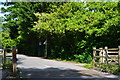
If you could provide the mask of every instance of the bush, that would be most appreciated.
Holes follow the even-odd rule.
[[[92,60],[92,56],[89,54],[84,53],[80,55],[74,55],[75,59],[76,62],[85,63],[90,63]]]

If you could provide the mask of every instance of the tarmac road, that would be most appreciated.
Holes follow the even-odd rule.
[[[81,64],[69,63],[65,62],[52,60],[44,59],[36,57],[32,57],[23,55],[17,55],[18,60],[17,63],[17,67],[19,68],[20,72],[20,78],[23,80],[120,80],[118,76],[113,75],[105,73],[104,73],[90,69],[87,69],[82,67],[76,66],[79,65],[83,65]]]

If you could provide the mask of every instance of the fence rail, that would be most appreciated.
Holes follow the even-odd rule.
[[[96,49],[96,48],[97,47],[93,48],[93,62],[94,66],[100,66],[101,64],[105,64],[105,65],[118,67],[119,66],[120,68],[120,46],[117,47],[119,48],[108,48],[108,47]]]

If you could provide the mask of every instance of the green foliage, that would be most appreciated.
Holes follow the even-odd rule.
[[[80,55],[74,55],[75,57],[75,61],[78,62],[85,63],[89,63],[93,60],[92,59],[91,55],[84,53]]]
[[[2,17],[0,17],[0,46],[2,46],[2,33],[1,35],[2,27]]]
[[[14,3],[14,6],[12,6],[8,8],[3,10],[3,11],[7,12],[11,12],[6,18],[7,23],[5,24],[3,29],[7,29],[10,30],[10,37],[16,41],[19,49],[19,52],[22,53],[29,55],[42,56],[44,55],[44,49],[45,47],[43,43],[44,43],[47,38],[48,44],[48,57],[53,58],[67,60],[73,60],[78,62],[89,63],[92,61],[92,48],[96,46],[97,47],[102,47],[107,46],[112,47],[116,47],[119,45],[120,39],[120,31],[119,18],[120,20],[119,7],[118,2],[110,2],[112,3],[106,2],[98,2],[78,3],[74,3],[76,2],[70,3],[51,3],[47,2],[43,3],[38,3],[25,2],[21,3]],[[41,42],[41,45],[39,45],[39,42]],[[38,50],[41,49],[40,51]]]
[[[120,71],[120,67],[114,64],[109,65],[108,63],[108,65],[102,64],[101,64],[100,68],[103,69],[105,70],[103,71],[108,71],[114,74],[119,73]],[[114,67],[115,66],[117,67]]]
[[[10,59],[11,58],[6,58],[6,65],[1,66],[5,69],[9,69],[12,70],[12,63]]]
[[[38,20],[38,19],[35,15],[34,13],[39,12],[44,12],[49,13],[53,11],[53,9],[54,9],[52,5],[52,4],[54,5],[63,4],[61,3],[54,3],[56,4],[51,3],[47,2],[45,3],[41,3],[27,2],[15,2],[17,3],[13,3],[12,6],[11,6],[6,9],[1,9],[5,12],[10,12],[10,14],[6,16],[5,21],[7,21],[7,23],[5,23],[3,29],[9,29],[10,35],[10,37],[16,41],[18,49],[19,49],[19,52],[17,53],[21,53],[24,54],[22,53],[29,55],[39,55],[37,54],[38,52],[38,48],[39,44],[38,46],[39,40],[40,40],[38,34],[40,33],[38,33],[32,29],[35,24],[34,22]],[[6,5],[11,4],[7,3],[9,4],[4,4]],[[52,8],[53,8],[52,10],[51,8]]]
[[[84,56],[82,55],[74,55],[76,59],[77,62],[84,62]]]
[[[3,32],[1,32],[2,36],[2,46],[5,47],[9,47],[16,46],[16,42],[10,38],[9,33]]]
[[[117,46],[118,46],[118,42],[120,37],[119,34],[120,28],[118,24],[118,18],[119,20],[118,12],[117,7],[116,9],[118,3],[113,3],[115,2],[109,3],[107,2],[103,3],[95,2],[97,3],[92,2],[90,3],[85,3],[87,4],[81,3],[66,3],[62,5],[59,6],[54,12],[50,13],[37,13],[36,16],[38,16],[39,20],[34,27],[33,30],[37,30],[38,33],[40,33],[41,38],[49,38],[52,42],[48,43],[51,44],[52,44],[52,49],[50,46],[53,55],[50,55],[56,57],[60,57],[64,59],[69,59],[67,58],[75,59],[80,62],[88,62],[92,61],[92,47],[94,46],[99,47],[106,46],[104,45],[112,47]],[[111,44],[114,44],[114,46],[113,45]],[[112,39],[111,37],[112,35]]]

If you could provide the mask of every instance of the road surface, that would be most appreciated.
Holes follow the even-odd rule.
[[[20,78],[22,78],[26,80],[120,80],[118,77],[118,76],[108,74],[100,72],[93,70],[88,69],[81,67],[77,66],[80,64],[70,63],[64,62],[52,60],[44,59],[36,57],[31,57],[23,55],[17,55],[18,60],[17,63],[17,67],[19,68],[20,72]]]

